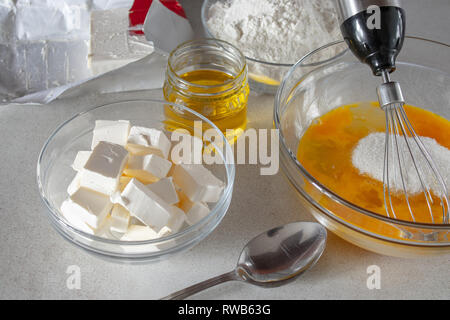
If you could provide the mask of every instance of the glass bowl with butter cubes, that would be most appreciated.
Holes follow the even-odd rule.
[[[224,135],[212,122],[189,108],[159,100],[127,100],[100,106],[76,115],[59,126],[47,140],[40,153],[37,168],[37,178],[40,194],[48,210],[51,223],[64,238],[94,254],[120,261],[131,262],[144,262],[160,260],[193,247],[215,229],[227,211],[231,201],[235,172],[232,150]],[[183,122],[170,118],[171,108],[184,114]]]

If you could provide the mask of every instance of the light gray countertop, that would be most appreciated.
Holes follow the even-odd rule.
[[[260,176],[257,165],[238,165],[232,202],[229,211],[217,229],[198,245],[186,253],[158,263],[143,265],[127,265],[108,262],[91,255],[64,240],[51,226],[46,216],[46,209],[39,196],[36,184],[36,162],[43,143],[58,124],[77,112],[118,99],[135,98],[161,98],[161,91],[156,91],[84,96],[60,100],[45,106],[14,105],[0,106],[0,134],[2,145],[0,158],[0,298],[110,299],[155,299],[212,276],[229,271],[233,268],[243,245],[252,237],[272,227],[293,221],[314,219],[303,209],[296,193],[286,181],[281,172],[274,176]],[[450,299],[450,256],[445,256],[411,260],[383,256],[369,252],[352,245],[329,233],[329,238],[324,255],[315,267],[297,280],[283,287],[266,289],[240,283],[227,283],[194,296],[199,299],[403,299],[409,298]],[[405,0],[408,17],[408,33],[450,43],[450,0]],[[249,127],[268,128],[272,126],[273,96],[252,94],[249,101]],[[201,0],[183,0],[183,4],[197,34],[201,34],[200,10]],[[367,289],[367,267],[375,264],[381,269],[381,290]],[[73,290],[67,288],[67,268],[72,265],[80,266],[82,288]]]

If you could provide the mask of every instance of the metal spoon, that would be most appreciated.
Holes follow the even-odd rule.
[[[296,222],[274,228],[261,234],[249,241],[242,251],[236,267],[233,271],[212,278],[166,296],[161,300],[183,299],[208,288],[224,282],[234,280],[247,282],[256,285],[264,287],[275,287],[280,286],[292,280],[314,265],[318,260],[322,254],[325,248],[327,233],[325,228],[318,223],[310,222]]]

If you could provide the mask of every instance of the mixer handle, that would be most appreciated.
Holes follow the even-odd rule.
[[[401,0],[336,0],[341,27],[341,32],[344,39],[353,53],[360,61],[369,65],[376,76],[381,76],[383,71],[393,72],[396,68],[395,61],[403,45],[405,33],[405,12],[401,5]]]

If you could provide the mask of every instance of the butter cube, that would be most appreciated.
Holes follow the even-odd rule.
[[[159,238],[171,235],[180,231],[184,225],[186,220],[186,216],[183,210],[175,206],[172,206],[172,214],[173,214],[169,221],[167,225],[160,229],[161,230],[157,233]]]
[[[184,212],[186,215],[186,221],[190,226],[195,224],[205,217],[210,213],[209,207],[205,203],[199,202],[192,202],[187,196],[182,193],[179,194],[180,199],[179,206]]]
[[[72,167],[74,170],[79,172],[80,171],[83,169],[91,154],[91,151],[79,151],[77,154],[75,159],[72,165]]]
[[[81,178],[81,174],[82,173],[78,172],[77,173],[72,181],[69,185],[67,189],[68,194],[71,195],[77,191],[80,187]]]
[[[60,210],[62,215],[72,227],[87,233],[89,234],[93,234],[94,233],[94,229],[90,227],[83,221],[81,216],[80,216],[76,210],[73,210],[74,205],[70,199],[66,199],[62,204]]]
[[[94,235],[108,239],[118,239],[118,237],[114,235],[111,231],[112,231],[112,227],[113,221],[111,217],[112,216],[107,216],[104,221],[102,225],[98,228],[97,229],[93,229],[93,233]]]
[[[95,229],[100,227],[106,217],[109,213],[112,207],[112,203],[110,202],[109,197],[105,195],[86,188],[81,187],[74,193],[70,196],[69,200],[63,202],[61,209],[64,216],[69,220],[69,217],[76,216],[90,227]],[[72,219],[73,222],[76,219]]]
[[[167,225],[173,213],[171,207],[153,192],[136,179],[132,179],[127,185],[121,195],[124,207],[129,211],[131,215],[135,217],[148,226],[152,227],[157,232],[162,228]]]
[[[224,183],[216,177],[207,169],[202,164],[180,164],[175,166],[173,173],[173,181],[189,198],[193,202],[215,202],[219,200],[224,187]]]
[[[180,231],[186,220],[186,216],[183,210],[175,206],[172,206],[172,216],[169,220],[167,225],[166,226],[170,231],[173,234],[179,231]]]
[[[171,142],[161,130],[150,128],[136,126],[132,126],[130,130],[126,147],[131,153],[136,154],[151,154],[155,153],[167,159],[170,151],[171,146]]]
[[[80,186],[91,189],[107,195],[110,195],[116,191],[118,187],[120,177],[128,159],[128,151],[122,146],[108,142],[100,141],[96,146],[92,152],[82,171]]]
[[[147,184],[147,187],[157,195],[168,204],[171,205],[178,203],[179,201],[178,195],[174,186],[172,177],[166,177],[168,178],[163,178],[156,182],[151,184]]]
[[[128,211],[122,206],[119,204],[115,204],[112,209],[111,214],[111,221],[112,219],[111,227],[111,231],[120,233],[124,233],[127,231],[129,224],[130,219],[130,215]]]
[[[83,221],[81,216],[76,211],[72,209],[72,205],[70,204],[71,200],[67,198],[61,206],[61,210],[62,216],[66,219],[69,224],[77,229],[89,234],[109,239],[118,239],[110,232],[111,222],[111,218],[107,216],[103,221],[97,229],[93,228]]]
[[[163,227],[157,234],[157,237],[160,238],[162,238],[168,236],[172,234],[172,230],[168,227],[167,226]]]
[[[124,169],[124,173],[128,176],[134,177],[144,183],[148,181],[150,182],[154,182],[161,178],[165,177],[169,171],[172,165],[172,163],[164,158],[160,157],[155,154],[151,154],[147,155],[130,155],[127,167]]]
[[[158,238],[158,233],[156,232],[151,228],[147,226],[135,225],[130,225],[127,231],[120,239],[120,240],[127,241],[141,241],[150,240]]]
[[[199,202],[193,202],[191,207],[186,207],[186,221],[189,225],[193,225],[195,224],[205,217],[210,213],[210,211],[208,207],[205,203]]]
[[[127,142],[130,130],[130,122],[126,120],[111,121],[107,120],[97,120],[95,123],[95,127],[93,132],[93,136],[91,148],[94,149],[98,143],[98,142],[103,141],[125,146]]]
[[[132,177],[126,176],[121,176],[119,179],[119,189],[121,193],[125,188],[127,184],[128,184],[130,180],[131,182]]]

